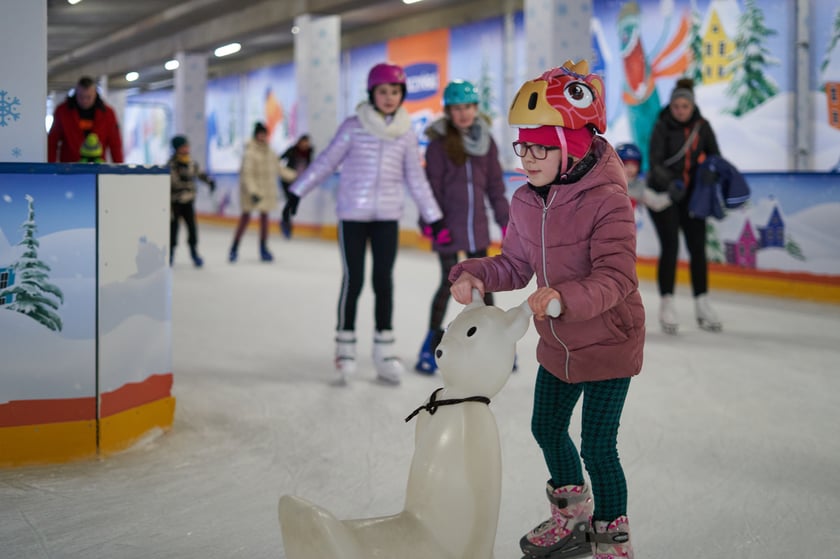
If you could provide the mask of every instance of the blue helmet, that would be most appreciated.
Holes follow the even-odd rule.
[[[639,148],[634,143],[623,143],[616,146],[616,151],[619,157],[622,161],[636,161],[640,163],[642,162],[642,154]]]
[[[479,103],[480,100],[478,90],[471,82],[459,79],[451,82],[444,88],[443,97],[444,106],[448,106],[458,104],[466,104]]]

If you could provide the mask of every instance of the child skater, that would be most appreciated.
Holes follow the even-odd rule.
[[[642,154],[639,148],[633,143],[623,143],[616,146],[615,150],[623,164],[628,187],[628,192],[633,201],[634,206],[639,203],[655,212],[660,212],[672,204],[670,194],[663,192],[657,192],[649,187],[640,172],[642,164]]]
[[[567,62],[522,85],[511,106],[508,121],[518,129],[518,141],[513,144],[528,181],[513,195],[507,232],[499,256],[465,260],[454,267],[450,275],[453,298],[463,304],[470,302],[472,287],[482,292],[522,289],[535,275],[538,289],[528,297],[539,335],[537,375],[531,429],[542,450],[550,476],[546,488],[552,516],[527,533],[519,543],[527,558],[555,558],[594,554],[595,559],[633,558],[627,515],[627,487],[617,450],[617,431],[631,377],[641,372],[646,316],[637,287],[634,216],[620,160],[609,143],[600,136],[606,129],[603,80],[589,71],[587,62]],[[583,399],[580,455],[569,435],[570,416],[581,395]],[[556,318],[548,318],[544,310],[551,299],[559,299],[563,312]],[[581,466],[582,456],[592,487],[586,484]]]
[[[187,227],[188,236],[187,241],[194,266],[200,269],[203,265],[203,260],[197,251],[198,237],[195,210],[195,200],[197,193],[197,186],[196,179],[200,179],[208,185],[211,193],[215,191],[215,181],[204,172],[200,170],[198,163],[191,159],[189,139],[183,135],[177,135],[172,138],[171,143],[173,152],[167,164],[170,171],[171,196],[170,247],[170,266],[174,260],[174,254],[177,243],[180,219],[184,221]]]
[[[301,198],[330,176],[341,165],[340,179],[336,195],[339,245],[344,273],[339,294],[335,363],[342,381],[356,370],[356,343],[355,326],[357,301],[363,287],[366,245],[370,243],[373,263],[372,274],[375,325],[373,355],[378,378],[386,383],[399,384],[405,369],[395,352],[392,318],[393,300],[393,271],[398,245],[398,223],[402,213],[405,186],[418,206],[421,218],[432,226],[436,241],[444,243],[449,234],[443,225],[441,210],[436,202],[420,162],[417,137],[413,131],[409,115],[402,105],[406,92],[406,75],[400,66],[381,62],[371,69],[368,76],[368,101],[358,104],[355,115],[345,119],[330,143],[289,188],[288,199],[283,211],[283,219],[289,222]]]
[[[468,81],[454,80],[445,87],[443,97],[445,115],[427,128],[426,135],[431,139],[426,151],[426,173],[437,201],[445,215],[444,221],[452,237],[450,244],[433,243],[432,247],[438,254],[441,267],[440,284],[432,300],[428,334],[422,346],[415,369],[420,373],[433,374],[437,368],[433,352],[443,336],[442,324],[450,295],[449,271],[457,263],[459,250],[469,258],[486,256],[490,241],[486,202],[489,201],[496,222],[504,232],[507,225],[509,204],[505,195],[505,187],[496,144],[491,135],[489,123],[478,109],[479,95],[475,86]],[[485,304],[493,305],[492,293],[486,293]]]

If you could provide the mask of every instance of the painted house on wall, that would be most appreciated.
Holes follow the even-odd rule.
[[[741,233],[735,242],[725,242],[726,260],[727,263],[741,267],[753,269],[757,268],[757,259],[756,254],[759,248],[759,243],[754,232],[750,219],[746,218]]]
[[[770,248],[778,248],[785,249],[785,222],[778,204],[774,202],[766,208],[752,208],[750,213],[743,213],[744,217],[738,234],[729,236],[735,240],[725,241],[725,256],[727,264],[753,269],[757,268],[758,251]],[[754,228],[752,222],[765,224]],[[730,234],[735,232],[729,228]],[[737,221],[731,226],[737,226]]]
[[[703,43],[703,83],[708,84],[730,81],[730,75],[726,68],[732,63],[731,58],[735,51],[735,37],[740,14],[740,10],[736,0],[713,0],[710,4],[700,28],[700,32]]]
[[[4,289],[14,284],[15,276],[13,267],[0,267],[0,293]],[[9,294],[5,295],[0,295],[0,306],[10,304],[13,300],[13,295]]]
[[[833,50],[827,54],[828,62],[822,73],[822,79],[826,96],[828,124],[834,128],[840,130],[840,47],[836,46]]]

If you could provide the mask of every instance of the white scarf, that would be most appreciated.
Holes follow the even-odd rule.
[[[401,136],[411,129],[411,120],[407,111],[401,105],[392,116],[387,118],[379,112],[369,102],[362,102],[356,108],[356,113],[363,128],[369,133],[382,139],[391,140]]]

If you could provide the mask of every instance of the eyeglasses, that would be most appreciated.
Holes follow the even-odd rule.
[[[546,146],[538,144],[528,144],[524,142],[513,142],[513,148],[516,155],[523,158],[529,151],[535,160],[542,160],[546,159],[548,152],[561,149],[557,146]]]

